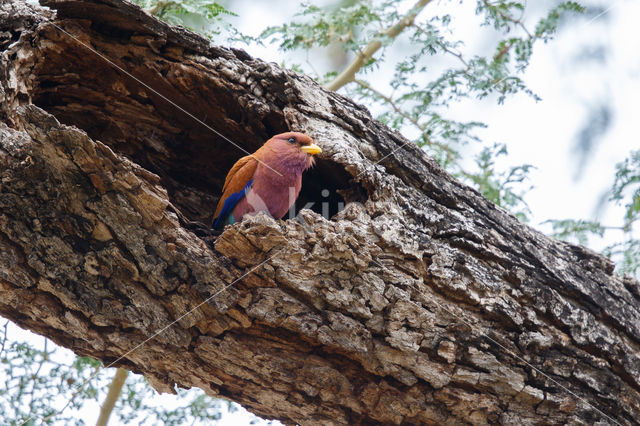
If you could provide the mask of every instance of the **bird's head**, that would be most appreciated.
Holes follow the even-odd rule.
[[[271,145],[281,158],[282,162],[300,164],[303,170],[311,167],[314,163],[313,156],[322,152],[321,148],[315,144],[311,137],[302,133],[294,132],[289,132],[276,135],[266,143]]]

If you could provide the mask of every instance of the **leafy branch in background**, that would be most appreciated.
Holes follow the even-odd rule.
[[[462,172],[467,180],[473,182],[478,191],[486,198],[492,200],[497,200],[495,203],[515,214],[521,221],[527,222],[531,212],[523,197],[528,190],[528,187],[523,189],[523,185],[528,178],[529,171],[534,167],[530,165],[523,165],[512,167],[503,172],[497,172],[495,164],[496,159],[507,154],[506,146],[502,144],[496,144],[491,147],[486,147],[475,157],[475,161],[478,171],[472,172]]]
[[[567,219],[561,220],[550,220],[544,223],[551,223],[554,237],[565,240],[573,239],[581,245],[588,245],[590,236],[596,235],[599,237],[603,237],[606,230],[599,222],[580,219],[579,220]]]
[[[377,118],[407,135],[417,135],[412,139],[450,171],[473,185],[495,203],[517,213],[524,219],[527,208],[519,195],[505,189],[487,190],[500,182],[489,183],[463,167],[469,151],[464,146],[471,142],[480,142],[473,132],[484,124],[475,121],[459,122],[446,117],[447,109],[455,102],[468,97],[483,98],[494,94],[501,104],[509,94],[524,92],[537,99],[536,95],[526,87],[520,76],[528,67],[535,42],[550,40],[565,12],[582,12],[583,8],[575,2],[563,2],[538,21],[534,29],[528,29],[524,23],[525,1],[496,1],[478,0],[475,13],[482,16],[484,26],[491,26],[502,36],[510,35],[498,42],[491,57],[463,54],[463,41],[450,39],[450,28],[453,18],[449,15],[422,17],[427,14],[430,1],[421,0],[402,15],[398,10],[398,1],[379,1],[351,2],[333,9],[307,5],[293,22],[271,27],[263,32],[262,39],[277,43],[283,52],[295,50],[305,51],[337,45],[353,57],[343,70],[334,70],[317,79],[332,90],[344,89],[347,95],[380,111]],[[392,65],[394,75],[387,84],[380,86],[379,69],[386,65]],[[511,171],[524,181],[529,166],[520,166]],[[390,47],[395,43],[403,43],[401,55]],[[444,70],[437,70],[433,63],[448,63]],[[496,150],[480,154],[503,155]],[[488,161],[482,167],[493,167],[493,162]],[[490,175],[497,176],[497,172],[485,170]]]
[[[236,410],[235,405],[226,400],[213,398],[207,395],[201,389],[177,390],[178,395],[176,407],[171,409],[148,403],[157,398],[157,393],[146,381],[142,376],[133,376],[131,380],[126,381],[123,392],[116,405],[116,410],[119,416],[120,423],[124,424],[153,425],[161,424],[167,426],[180,426],[186,424],[211,424],[212,421],[220,419],[222,411],[232,412]]]
[[[34,425],[40,423],[40,418],[50,418],[60,422],[72,423],[73,417],[71,413],[81,405],[81,401],[93,399],[98,392],[95,381],[91,381],[74,395],[74,384],[83,382],[93,375],[99,367],[99,363],[88,358],[78,357],[72,363],[62,362],[56,359],[55,354],[58,350],[45,339],[41,350],[23,342],[8,341],[8,320],[3,327],[2,345],[0,353],[1,376],[0,397],[0,411],[4,420],[11,425]],[[58,415],[54,403],[68,403],[72,411]]]
[[[627,159],[617,165],[617,170],[613,187],[612,192],[611,200],[620,203],[626,200],[624,221],[622,226],[623,232],[630,232],[633,226],[640,218],[640,150],[631,153]]]
[[[147,12],[173,25],[179,25],[201,34],[220,43],[236,41],[248,42],[253,40],[252,38],[240,33],[235,27],[228,22],[228,18],[238,16],[233,12],[227,9],[217,2],[212,0],[130,0],[134,3],[139,5]]]
[[[3,423],[18,426],[30,426],[38,424],[85,424],[79,411],[90,404],[94,407],[103,400],[110,380],[107,376],[116,369],[104,369],[99,361],[86,357],[77,357],[71,361],[58,348],[45,338],[41,349],[24,342],[10,341],[8,337],[9,320],[0,329],[0,411]],[[219,418],[222,411],[232,411],[236,408],[227,401],[211,398],[199,389],[179,390],[179,400],[173,409],[150,403],[157,395],[143,377],[135,375],[128,378],[123,393],[117,401],[113,415],[119,424],[155,425],[160,424],[175,426],[186,424],[207,424]]]
[[[357,72],[366,65],[375,63],[373,56],[380,48],[389,43],[408,27],[413,25],[416,17],[431,0],[419,0],[405,15],[383,31],[379,31],[375,34],[370,42],[362,49],[355,49],[356,57],[349,65],[326,86],[328,90],[337,90],[349,83],[355,81],[355,76]],[[387,22],[397,20],[397,13],[392,9]],[[363,15],[378,18],[377,14],[364,13]],[[359,6],[359,9],[368,12],[365,6]],[[387,7],[388,3],[383,6]],[[357,47],[357,43],[353,46]]]
[[[549,221],[554,229],[554,236],[564,239],[574,240],[583,245],[588,245],[591,237],[602,237],[609,232],[622,232],[622,238],[617,239],[618,241],[605,247],[603,253],[614,260],[620,273],[636,276],[640,276],[640,179],[640,150],[631,152],[627,159],[617,165],[615,179],[610,194],[609,201],[624,207],[624,213],[619,226],[605,226],[597,221],[575,220],[570,219]]]

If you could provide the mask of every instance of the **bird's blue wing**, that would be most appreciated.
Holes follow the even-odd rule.
[[[242,190],[232,194],[225,200],[222,208],[219,214],[215,220],[213,224],[213,229],[218,229],[222,228],[225,224],[227,218],[232,212],[235,207],[240,201],[243,197],[244,198],[249,190],[252,183],[252,179],[250,179]],[[235,219],[231,223],[235,222],[236,218],[232,218]]]

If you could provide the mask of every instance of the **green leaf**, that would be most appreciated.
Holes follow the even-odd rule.
[[[543,223],[548,223],[552,225],[553,232],[552,235],[556,238],[567,240],[574,240],[583,245],[587,245],[590,236],[595,236],[602,237],[605,232],[605,228],[598,222],[594,221],[567,219],[562,220],[549,220]]]

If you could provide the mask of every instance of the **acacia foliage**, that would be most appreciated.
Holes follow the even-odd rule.
[[[496,170],[495,159],[508,153],[504,144],[490,145],[479,148],[467,146],[484,144],[473,132],[484,123],[473,121],[458,121],[448,117],[448,109],[461,99],[470,98],[482,99],[491,96],[500,104],[510,95],[521,92],[538,99],[521,78],[529,64],[535,43],[550,41],[566,13],[581,13],[584,9],[577,2],[560,2],[530,27],[525,24],[526,2],[477,0],[475,12],[481,19],[482,25],[495,31],[494,47],[485,55],[466,51],[465,40],[456,39],[452,30],[455,15],[430,13],[430,1],[420,1],[407,11],[400,10],[403,4],[393,1],[346,2],[330,9],[307,4],[292,22],[267,28],[260,37],[264,40],[277,43],[282,52],[299,50],[318,55],[317,48],[337,48],[351,58],[356,58],[368,49],[372,42],[379,41],[381,47],[375,55],[368,57],[352,79],[342,86],[344,93],[378,112],[377,118],[409,137],[450,172],[479,190],[485,197],[518,215],[521,220],[527,220],[530,211],[523,199],[530,165],[515,166],[507,170]],[[332,80],[339,78],[340,71],[335,69],[318,76],[310,60],[297,67],[333,88]],[[394,37],[389,37],[390,29],[403,24],[404,30]],[[390,73],[391,79],[387,82],[380,77]]]
[[[27,426],[41,424],[66,424],[85,425],[86,413],[93,411],[104,400],[109,382],[115,368],[105,369],[99,361],[88,357],[75,357],[67,350],[59,347],[44,337],[38,343],[23,341],[13,335],[18,329],[7,321],[0,328],[0,411],[3,425]],[[127,381],[112,416],[113,424],[163,425],[206,424],[219,418],[223,412],[236,410],[235,406],[226,401],[208,397],[199,389],[179,390],[176,400],[169,408],[154,400],[157,394],[142,375],[133,375]]]
[[[619,273],[639,277],[640,273],[640,150],[635,150],[630,153],[629,157],[617,164],[614,182],[607,196],[606,202],[622,207],[622,216],[617,224],[610,225],[604,224],[597,220],[575,219],[551,220],[555,237],[572,240],[584,245],[589,245],[596,238],[606,237],[611,243],[607,244],[602,253],[616,261],[616,268]]]

